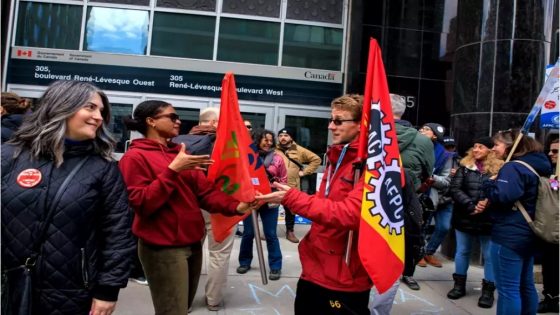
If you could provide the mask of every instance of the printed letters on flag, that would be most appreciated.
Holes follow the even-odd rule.
[[[365,159],[364,190],[362,204],[358,244],[358,249],[361,261],[378,291],[382,293],[388,290],[399,278],[402,273],[404,264],[404,214],[402,192],[402,177],[399,151],[386,77],[380,49],[375,39],[370,39],[370,46],[364,98],[364,105],[360,137],[359,158]]]
[[[258,152],[252,146],[252,141],[249,133],[243,122],[240,112],[233,73],[226,73],[222,83],[222,90],[219,120],[216,135],[216,139],[211,157],[216,162],[208,168],[208,179],[224,192],[240,201],[247,202],[253,201],[255,197],[255,189],[265,194],[271,191],[269,183],[262,163],[258,156]],[[221,214],[211,214],[211,221],[214,238],[217,242],[221,242],[229,236],[233,227],[241,220],[250,214],[246,213],[243,217],[239,216],[228,217]]]
[[[542,128],[549,128],[558,129],[560,125],[560,95],[559,91],[560,87],[559,84],[560,80],[559,61],[557,61],[549,75],[538,97],[536,102],[541,108],[541,118],[540,122]]]

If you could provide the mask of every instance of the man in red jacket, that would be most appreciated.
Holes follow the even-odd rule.
[[[302,273],[298,282],[295,303],[295,314],[370,314],[368,307],[370,291],[373,284],[359,258],[357,246],[358,232],[360,221],[361,202],[363,187],[354,188],[354,170],[353,163],[356,159],[358,148],[358,142],[363,99],[362,95],[344,95],[331,102],[331,119],[328,127],[332,134],[332,144],[327,153],[328,162],[320,188],[316,195],[311,196],[285,185],[274,184],[280,190],[256,198],[267,202],[281,203],[296,213],[313,221],[310,231],[299,244],[299,253],[302,266]],[[348,265],[345,261],[345,253],[350,229],[354,231],[354,239],[351,251],[351,259]]]

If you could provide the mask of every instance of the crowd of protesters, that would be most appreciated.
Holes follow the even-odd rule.
[[[218,107],[201,111],[199,124],[186,135],[179,135],[181,120],[171,103],[157,100],[144,101],[136,106],[133,115],[124,120],[128,130],[137,131],[144,137],[132,141],[130,147],[118,163],[113,160],[114,141],[108,127],[112,111],[107,96],[92,84],[72,81],[57,81],[50,85],[38,102],[36,110],[29,113],[29,102],[12,93],[2,93],[2,285],[16,286],[16,290],[3,295],[2,311],[10,312],[24,307],[33,309],[30,314],[76,314],[109,315],[113,313],[120,289],[125,288],[133,265],[146,277],[156,314],[186,314],[192,307],[202,268],[202,244],[207,238],[212,266],[205,291],[207,310],[218,311],[221,307],[229,260],[234,241],[234,230],[223,244],[213,240],[208,212],[238,217],[253,212],[244,219],[237,272],[245,275],[251,268],[254,238],[259,239],[253,230],[252,215],[261,218],[268,254],[269,280],[281,279],[282,253],[277,235],[279,206],[283,205],[286,215],[286,239],[297,244],[302,267],[294,304],[294,314],[371,314],[389,314],[400,282],[415,290],[422,289],[414,277],[415,267],[443,267],[436,253],[449,231],[453,229],[455,244],[453,287],[446,296],[450,299],[458,299],[468,294],[467,281],[474,241],[478,241],[484,261],[484,274],[478,307],[492,308],[497,290],[497,314],[532,314],[558,310],[558,246],[538,239],[514,204],[519,201],[531,216],[535,216],[538,179],[523,163],[527,163],[541,176],[553,176],[558,154],[558,139],[551,141],[548,156],[543,153],[543,146],[531,137],[523,136],[514,151],[514,143],[520,132],[515,129],[473,139],[464,157],[457,156],[454,140],[438,122],[425,123],[417,129],[402,117],[406,107],[404,97],[394,94],[390,96],[406,183],[403,187],[405,238],[404,270],[400,280],[370,304],[370,292],[375,285],[358,258],[345,263],[349,231],[358,239],[363,188],[353,183],[364,97],[356,94],[344,95],[332,101],[329,128],[332,144],[327,150],[325,174],[315,196],[300,191],[300,178],[313,173],[321,163],[321,157],[295,143],[295,129],[287,127],[276,133],[263,129],[252,130],[251,121],[245,121],[273,189],[270,194],[256,196],[253,202],[240,202],[215,187],[206,177],[219,119]],[[539,303],[533,279],[534,256],[537,248],[543,249],[544,300]],[[312,220],[311,228],[300,242],[294,233],[293,218],[296,214]],[[33,280],[32,294],[27,298],[16,294],[19,281],[27,272]],[[356,240],[349,249],[353,257],[359,257]],[[508,155],[520,163],[504,163]]]

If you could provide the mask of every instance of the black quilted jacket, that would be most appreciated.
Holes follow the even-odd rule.
[[[471,215],[473,212],[478,201],[484,198],[484,194],[482,191],[482,182],[490,177],[488,174],[482,174],[479,170],[468,168],[461,166],[457,171],[451,182],[450,191],[454,201],[454,206],[452,218],[452,224],[454,228],[460,231],[477,235],[490,235],[492,226],[490,217],[487,210],[479,214]]]
[[[63,164],[58,168],[53,167],[53,163],[47,159],[31,160],[26,150],[15,161],[12,157],[15,148],[11,145],[2,145],[1,224],[2,228],[1,261],[3,270],[22,264],[29,253],[46,210],[64,179],[77,163],[86,155],[90,155],[88,161],[78,172],[64,191],[48,230],[34,274],[34,314],[89,314],[92,297],[108,301],[115,301],[121,288],[127,285],[130,260],[134,247],[130,229],[131,221],[126,190],[116,163],[108,161],[93,153],[91,144],[67,146]],[[29,168],[40,170],[42,178],[38,185],[31,188],[24,188],[17,183],[18,174]]]

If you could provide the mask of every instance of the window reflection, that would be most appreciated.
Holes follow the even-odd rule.
[[[82,16],[82,6],[62,4],[39,3],[33,2],[21,2],[19,8],[16,38],[15,43],[20,46],[24,46],[67,49],[78,49],[80,40],[80,28]]]
[[[212,16],[207,16],[169,13],[163,12],[155,12],[153,24],[153,31],[150,55],[157,55],[192,58],[203,59],[212,59],[214,43],[214,38],[216,18]]]
[[[222,18],[220,24],[220,29],[218,49],[218,60],[262,64],[276,65],[278,62],[278,50],[280,34],[280,23],[247,20],[227,18]]]
[[[338,29],[314,26],[286,24],[284,35],[283,64],[285,66],[301,67],[331,70],[340,70],[342,43],[342,29]]]
[[[112,133],[116,141],[115,153],[124,153],[126,141],[130,140],[130,131],[126,129],[126,128],[123,122],[123,118],[130,116],[132,113],[132,104],[128,104],[112,103],[111,108],[112,115],[110,124],[109,129]]]
[[[145,54],[147,45],[149,16],[148,11],[98,7],[90,7],[88,11],[84,49],[91,51],[108,52],[130,54]]]

